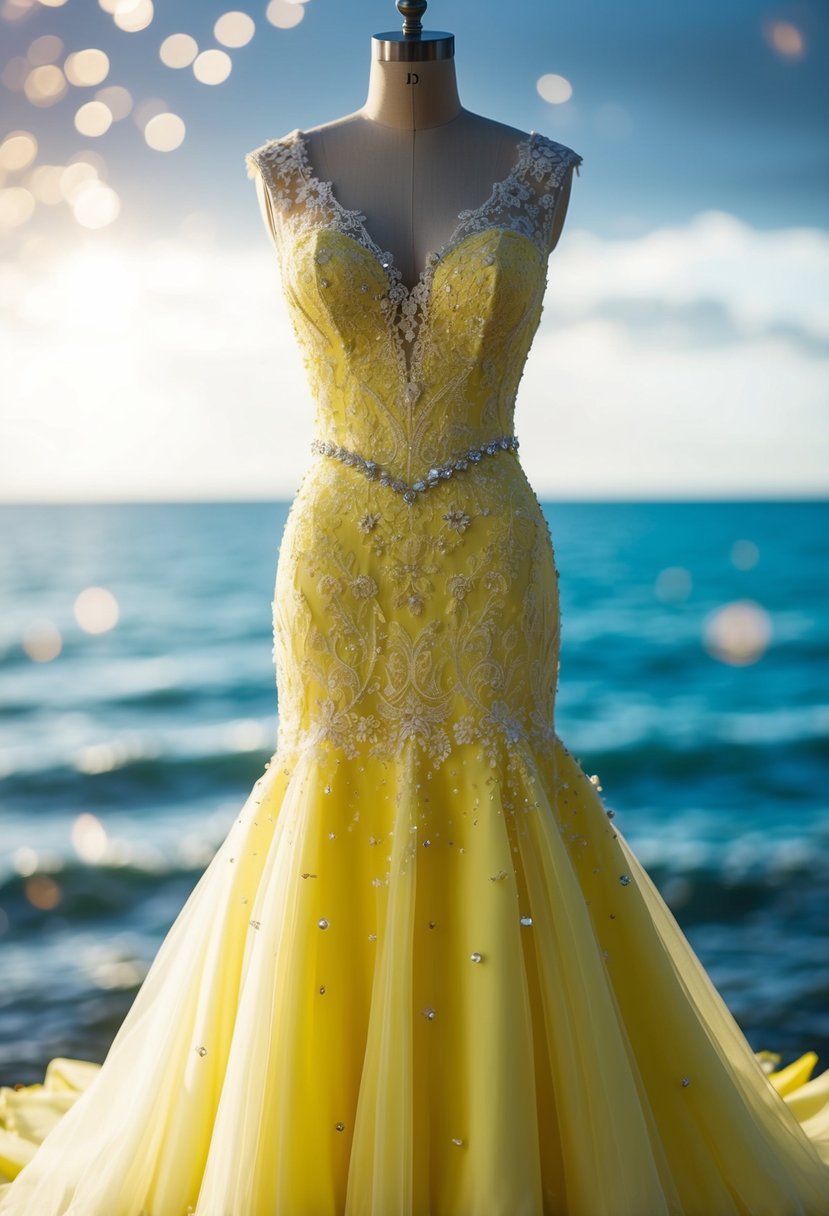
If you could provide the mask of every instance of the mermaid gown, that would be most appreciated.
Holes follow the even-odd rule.
[[[548,527],[518,457],[512,419],[518,383],[540,318],[555,209],[567,174],[581,157],[535,131],[517,146],[513,169],[480,208],[460,214],[455,232],[410,289],[357,212],[345,209],[312,169],[304,136],[297,130],[247,154],[248,176],[259,179],[290,313],[316,403],[314,452],[289,512],[279,555],[273,609],[280,714],[276,751],[170,930],[102,1065],[53,1059],[43,1085],[3,1090],[0,1109],[1,1216],[762,1216],[825,1216],[829,1211],[829,1071],[810,1081],[814,1054],[775,1074],[747,1042],[601,798],[553,730],[559,643],[557,575]]]

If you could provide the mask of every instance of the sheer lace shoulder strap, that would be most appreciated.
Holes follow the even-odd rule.
[[[495,186],[488,204],[478,213],[469,213],[472,227],[495,223],[522,233],[530,238],[545,258],[554,244],[553,237],[564,186],[570,169],[582,164],[582,157],[572,149],[534,131],[518,145],[518,157],[510,175]]]
[[[265,219],[275,243],[280,246],[284,221],[293,212],[297,211],[303,203],[304,151],[299,130],[295,130],[283,136],[266,140],[263,144],[245,154],[245,161],[248,177],[253,180],[259,180],[264,188],[260,196],[263,206]]]

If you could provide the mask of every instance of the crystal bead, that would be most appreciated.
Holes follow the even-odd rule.
[[[388,470],[382,470],[377,462],[330,441],[315,439],[311,441],[311,451],[333,457],[350,467],[358,469],[370,480],[374,480],[400,494],[410,506],[418,493],[422,493],[444,480],[450,479],[456,471],[466,471],[470,462],[478,463],[484,454],[493,455],[500,450],[517,449],[518,441],[516,436],[504,436],[490,441],[478,448],[471,448],[463,455],[442,464],[432,465],[424,477],[415,480],[411,486],[400,478],[394,478]],[[406,392],[420,395],[420,387],[411,382],[407,382]],[[368,530],[360,521],[359,525],[363,531]]]
[[[343,1132],[345,1128],[345,1124],[339,1120],[335,1125],[335,1130],[338,1132]]]
[[[320,918],[318,921],[318,927],[323,930],[326,930],[329,926],[329,921],[325,918]]]
[[[203,1046],[197,1046],[195,1049],[197,1054],[201,1057],[204,1057],[207,1053],[207,1048]]]
[[[688,1087],[690,1084],[690,1078],[686,1076],[681,1078],[681,1085],[684,1087]]]
[[[471,953],[470,960],[474,963],[478,963],[482,962],[483,957],[481,953],[477,951]]]
[[[423,1010],[423,1016],[428,1020],[434,1020],[436,1013],[435,1009],[431,1007],[428,1007]]]
[[[619,876],[619,881],[621,885],[626,886],[631,883],[631,877],[627,874],[623,874]]]
[[[520,919],[520,924],[525,927],[530,926],[534,923],[531,916],[522,916]]]
[[[461,1138],[454,1137],[451,1139],[451,1143],[456,1146],[463,1146],[464,1142]]]

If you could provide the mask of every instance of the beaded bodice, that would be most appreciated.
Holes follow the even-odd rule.
[[[391,254],[376,246],[363,213],[340,206],[331,183],[319,180],[312,171],[303,134],[297,129],[281,139],[272,139],[246,155],[249,177],[259,172],[266,186],[273,238],[281,258],[284,290],[296,335],[303,351],[316,408],[316,437],[364,455],[410,485],[436,464],[512,432],[514,400],[526,357],[540,318],[553,213],[566,169],[581,160],[572,150],[534,132],[518,144],[512,169],[478,208],[461,213],[448,241],[430,256],[415,286],[407,289]]]
[[[493,764],[501,747],[551,739],[558,660],[558,598],[552,547],[543,514],[517,456],[513,415],[518,384],[541,313],[556,206],[568,168],[581,162],[576,152],[534,132],[518,144],[512,169],[479,208],[459,214],[452,237],[429,258],[416,284],[407,289],[392,256],[375,245],[365,215],[340,205],[330,184],[312,173],[304,136],[297,130],[247,154],[249,176],[260,176],[269,229],[279,257],[287,306],[304,359],[315,404],[314,454],[291,507],[280,549],[273,609],[281,755],[312,747],[392,759],[413,746],[436,768],[457,748],[482,747]]]

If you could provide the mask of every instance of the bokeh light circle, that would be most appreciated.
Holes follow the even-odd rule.
[[[30,64],[37,66],[55,62],[63,52],[64,45],[62,39],[56,35],[46,34],[35,39],[30,45],[27,52],[27,57]]]
[[[98,586],[89,586],[79,593],[74,602],[74,613],[76,621],[83,630],[91,634],[103,633],[113,629],[119,618],[119,607],[115,596],[106,588]]]
[[[104,87],[96,92],[95,99],[106,105],[111,113],[113,121],[118,121],[129,115],[133,106],[133,99],[129,90],[122,86],[114,85]]]
[[[567,101],[572,97],[573,91],[572,85],[564,76],[553,73],[547,73],[538,78],[536,85],[539,95],[550,104],[561,104]]]
[[[749,570],[758,564],[760,555],[758,546],[753,541],[746,539],[741,539],[734,542],[731,548],[730,556],[732,564],[739,570]]]
[[[291,3],[287,0],[270,0],[266,10],[266,19],[274,26],[285,29],[294,27],[301,22],[304,16],[304,9],[302,4]]]
[[[108,226],[116,219],[120,212],[120,198],[112,188],[95,179],[83,184],[76,192],[73,198],[72,207],[74,218],[81,226],[90,229],[97,229]]]
[[[78,815],[73,822],[70,835],[73,846],[77,855],[82,861],[92,864],[99,862],[105,857],[107,851],[108,839],[106,831],[100,820],[95,815],[85,812]]]
[[[0,145],[0,169],[13,171],[25,168],[35,159],[38,147],[36,137],[28,131],[16,130],[9,133]]]
[[[109,73],[110,61],[105,52],[97,48],[87,48],[70,54],[65,61],[64,70],[68,80],[73,85],[79,87],[90,87],[102,83]]]
[[[188,67],[194,60],[198,53],[198,45],[195,39],[186,33],[174,33],[164,39],[159,50],[159,55],[165,66],[176,69]]]
[[[0,74],[0,79],[5,87],[11,91],[16,92],[23,91],[30,71],[30,62],[24,56],[14,56],[7,61]]]
[[[222,83],[230,74],[232,63],[229,55],[224,51],[213,48],[200,53],[193,63],[193,71],[196,79],[205,84],[214,85]]]
[[[158,151],[171,151],[180,146],[184,139],[186,131],[185,124],[181,117],[171,112],[163,112],[156,115],[148,121],[144,129],[144,137],[149,147]]]
[[[60,165],[42,164],[37,166],[32,170],[27,183],[37,201],[46,205],[57,205],[63,201],[63,193],[61,189],[61,179],[62,169]]]
[[[770,616],[762,606],[751,600],[741,600],[727,604],[710,614],[704,625],[703,640],[706,649],[711,656],[732,666],[744,666],[756,662],[766,653],[772,639],[772,625]]]
[[[771,21],[764,26],[764,35],[771,49],[784,58],[796,59],[802,57],[805,52],[805,41],[799,28],[790,22],[784,21]]]
[[[65,167],[60,174],[60,188],[63,196],[67,202],[72,203],[78,193],[87,182],[97,180],[98,175],[94,166],[85,160],[77,160]]]
[[[62,637],[56,625],[50,621],[38,621],[32,623],[25,631],[22,638],[22,647],[28,658],[36,662],[47,662],[52,660],[60,654],[62,647]]]
[[[138,3],[125,4],[119,3],[112,14],[115,24],[122,30],[126,32],[138,32],[148,27],[152,22],[154,15],[154,8],[152,0],[138,0]]]
[[[76,129],[82,134],[88,137],[97,137],[103,135],[110,128],[112,121],[112,113],[104,103],[99,101],[90,101],[81,106],[76,113],[74,119]]]
[[[33,213],[35,205],[35,198],[29,190],[21,186],[14,186],[0,189],[0,228],[14,228],[26,223]]]
[[[255,32],[255,24],[252,18],[247,13],[239,11],[231,11],[224,14],[215,22],[213,32],[217,41],[226,47],[237,48],[243,46],[250,42]]]
[[[53,64],[46,64],[32,69],[26,77],[23,89],[28,101],[37,106],[49,106],[62,99],[68,89],[68,84],[61,68]]]

